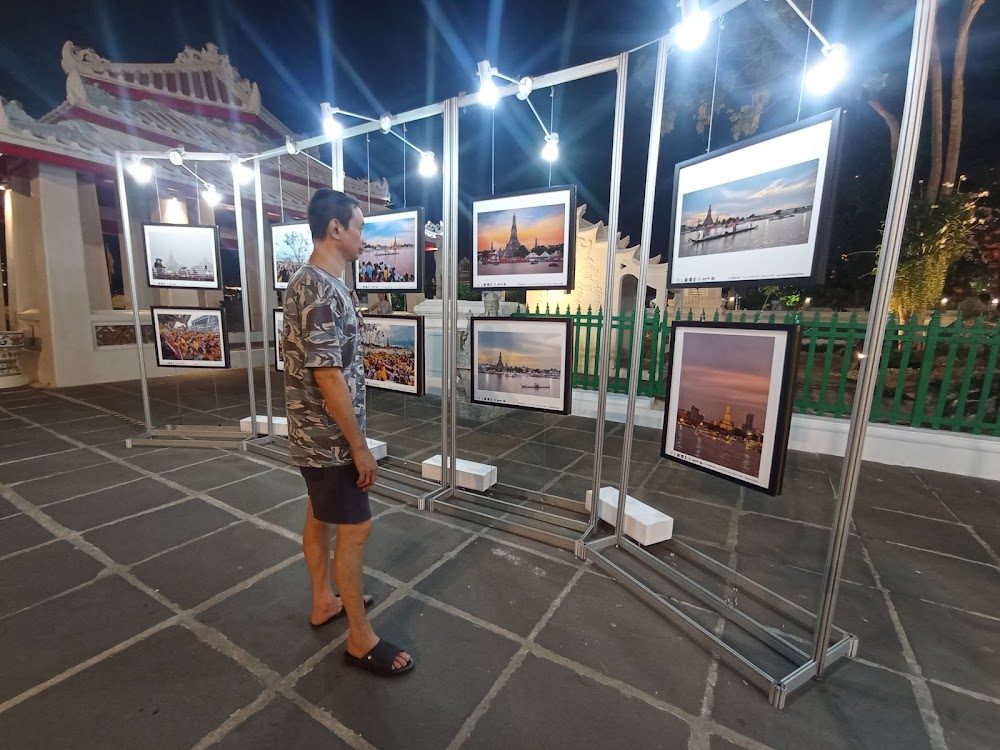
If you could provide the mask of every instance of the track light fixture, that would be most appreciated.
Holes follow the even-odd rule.
[[[237,184],[244,185],[250,183],[254,178],[254,171],[242,163],[238,156],[232,155],[231,158],[232,171],[234,180]]]
[[[216,189],[214,185],[208,183],[202,193],[202,198],[209,206],[215,208],[221,201],[221,196]]]
[[[175,166],[181,166],[184,161],[184,152],[183,148],[176,148],[170,150],[168,153],[168,158],[171,164]]]
[[[299,153],[299,149],[298,146],[292,138],[291,136],[286,136],[285,143],[285,148],[286,152],[290,155],[295,155]]]
[[[679,4],[682,15],[682,21],[673,29],[673,40],[679,48],[689,51],[697,49],[702,45],[707,37],[711,22],[711,18],[705,11],[701,10],[698,0],[680,0]]]
[[[126,168],[129,173],[136,182],[142,184],[148,183],[153,178],[153,167],[145,162],[144,163],[140,157],[134,156]]]
[[[811,68],[806,74],[804,84],[807,91],[812,95],[821,96],[831,93],[846,77],[848,66],[846,45],[836,43],[823,48],[823,59]]]

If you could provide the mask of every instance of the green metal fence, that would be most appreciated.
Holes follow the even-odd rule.
[[[959,319],[945,327],[936,313],[923,325],[912,319],[901,326],[893,315],[889,318],[879,370],[871,421],[1000,436],[1000,327],[980,317],[973,320]],[[819,313],[730,312],[721,317],[717,312],[710,318],[715,321],[801,323],[803,331],[794,408],[796,412],[847,418],[852,412],[859,361],[866,327],[854,313],[822,320]],[[535,310],[517,310],[515,317],[551,316],[568,317],[573,321],[573,388],[597,390],[599,384],[597,363],[603,335],[612,336],[608,391],[626,393],[629,383],[630,348],[636,323],[636,314],[611,316],[608,328],[602,311]],[[644,311],[642,368],[640,373],[639,396],[664,397],[671,323],[658,309]],[[696,318],[690,310],[684,320],[707,320],[704,312]]]

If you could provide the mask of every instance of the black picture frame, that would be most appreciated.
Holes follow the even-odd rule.
[[[406,387],[398,387],[393,384],[368,378],[366,373],[365,382],[366,388],[372,388],[419,397],[425,395],[425,374],[424,369],[425,355],[424,350],[426,343],[424,332],[424,317],[417,315],[381,314],[366,314],[361,317],[360,322],[362,326],[374,321],[390,321],[394,323],[404,323],[415,326],[415,369],[416,377],[415,390],[410,390]],[[364,358],[365,346],[362,342],[362,355]]]
[[[780,495],[786,463],[802,329],[800,325],[792,324],[704,322],[698,321],[675,321],[672,326],[670,351],[667,373],[667,391],[660,445],[660,456],[771,496]],[[762,468],[758,467],[758,481],[750,481],[736,475],[738,471],[719,462],[692,456],[677,455],[676,440],[670,441],[670,423],[681,421],[679,399],[678,367],[684,364],[677,362],[678,340],[686,331],[701,332],[783,334],[785,347],[781,359],[781,381],[777,385],[769,383],[768,398],[777,397],[773,431],[768,439],[769,423],[761,437],[762,464],[764,452],[770,443],[769,466],[766,485],[761,482]],[[772,353],[772,375],[778,360]],[[698,423],[696,418],[685,427]],[[685,410],[689,420],[692,410]],[[733,426],[728,430],[732,439]]]
[[[502,318],[477,316],[471,318],[471,353],[470,376],[471,380],[470,401],[475,404],[513,408],[552,414],[568,415],[572,413],[573,347],[573,323],[569,317],[530,317]],[[500,399],[493,397],[484,397],[479,386],[479,335],[485,324],[499,325],[511,328],[535,327],[544,328],[547,333],[541,334],[548,337],[547,346],[552,347],[551,338],[553,330],[558,330],[563,339],[564,353],[562,360],[563,383],[561,392],[562,408],[547,408],[543,406],[518,403],[514,393],[509,399]]]
[[[231,365],[231,359],[225,311],[221,308],[200,308],[184,306],[152,306],[150,309],[151,323],[153,327],[155,353],[158,367],[168,367],[205,370],[210,369],[229,369]],[[164,355],[160,338],[157,313],[177,314],[183,313],[211,315],[219,317],[220,325],[220,343],[223,360],[221,364],[212,363],[204,364],[196,364],[197,360],[169,362]]]
[[[670,288],[686,288],[720,286],[729,287],[822,283],[825,277],[835,205],[836,186],[839,173],[844,133],[842,118],[843,109],[837,108],[707,154],[676,164],[674,171],[669,254],[668,284]],[[699,191],[691,190],[681,194],[682,173],[718,160],[727,159],[740,152],[747,152],[749,158],[765,144],[823,124],[830,122],[830,134],[821,155],[826,159],[821,188],[813,195],[820,203],[816,212],[815,236],[811,247],[812,259],[808,273],[794,276],[771,275],[758,277],[734,274],[733,269],[742,266],[757,269],[782,262],[772,254],[777,246],[756,250],[761,254],[772,253],[771,259],[763,254],[764,262],[747,256],[734,266],[732,254],[725,252],[703,256],[719,260],[711,264],[707,261],[700,265],[711,266],[695,273],[679,256],[682,241],[681,214],[683,197]],[[757,173],[733,182],[778,171],[764,168]],[[722,181],[698,190],[716,188],[728,183]],[[794,163],[777,169],[792,169],[807,162]],[[790,214],[780,218],[795,220]],[[750,231],[744,226],[741,231]]]
[[[575,260],[577,225],[577,190],[575,185],[569,184],[531,190],[476,198],[472,202],[471,214],[472,248],[472,271],[471,288],[479,292],[502,290],[560,290],[571,293],[575,280]],[[484,283],[479,272],[478,227],[478,217],[481,212],[492,211],[530,209],[533,205],[517,205],[530,198],[539,198],[537,205],[551,205],[551,201],[546,203],[543,198],[554,193],[569,193],[566,202],[566,237],[564,243],[565,280],[555,280],[551,283],[531,283],[538,278],[526,274],[523,281],[520,274],[511,276],[509,281],[502,280],[496,283]]]
[[[214,225],[173,224],[156,222],[142,222],[144,264],[146,272],[147,285],[151,288],[166,289],[192,289],[205,291],[222,290],[222,277],[220,243],[220,235],[218,226]],[[214,265],[215,284],[201,283],[192,281],[177,283],[167,283],[163,280],[154,278],[153,271],[155,263],[150,247],[149,232],[150,228],[163,229],[168,229],[178,234],[191,233],[196,230],[200,233],[210,229],[213,238],[211,256]]]
[[[282,308],[272,309],[272,329],[274,333],[273,347],[274,349],[274,366],[277,371],[283,372],[285,368],[283,353],[282,337],[283,321],[284,312]]]
[[[287,289],[288,281],[279,281],[278,276],[278,259],[276,250],[275,235],[275,229],[279,234],[291,227],[303,229],[310,244],[310,248],[301,264],[306,263],[311,252],[312,237],[307,220],[303,220],[288,221],[271,224],[269,229],[270,247],[270,262],[271,285],[274,290],[279,291],[283,291]],[[292,274],[288,274],[290,279]]]
[[[360,279],[361,259],[351,265],[355,289],[359,293],[422,293],[424,274],[425,214],[422,206],[404,208],[388,212],[365,216],[365,229],[363,236],[369,232],[372,225],[405,218],[410,214],[414,214],[416,226],[414,249],[414,278],[408,282],[367,282]]]

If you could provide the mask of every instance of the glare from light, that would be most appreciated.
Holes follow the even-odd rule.
[[[437,174],[438,169],[434,154],[428,151],[421,154],[418,170],[419,174],[424,177],[432,177]]]
[[[152,166],[144,162],[140,158],[135,158],[126,168],[131,177],[137,182],[141,184],[149,183],[153,176],[153,170]]]
[[[810,297],[806,297],[808,298],[805,298],[805,305],[807,305],[811,304],[811,300],[812,301]]]
[[[235,155],[232,159],[232,171],[234,180],[242,186],[254,180],[254,171],[241,162]]]
[[[330,114],[326,114],[323,119],[323,130],[327,137],[334,140],[339,139],[343,133],[343,125],[335,118]]]
[[[559,137],[557,133],[552,133],[545,136],[545,145],[542,150],[541,155],[544,160],[551,162],[558,160],[559,156]]]
[[[479,100],[484,106],[495,107],[498,102],[500,97],[498,88],[492,79],[487,79],[481,85],[479,93]]]
[[[202,197],[206,204],[212,207],[217,206],[221,201],[221,196],[217,191],[214,185],[209,184],[202,192]]]
[[[943,297],[945,298],[942,298],[941,303],[943,305],[947,305],[949,300],[947,297]]]
[[[701,47],[707,37],[711,22],[711,18],[706,12],[699,9],[686,15],[682,21],[675,29],[674,40],[678,47],[687,51],[692,51]]]
[[[807,73],[804,81],[806,90],[811,94],[817,96],[822,96],[830,93],[840,84],[847,74],[848,64],[846,46],[838,43],[823,51],[824,58],[811,68]]]
[[[286,152],[290,155],[295,155],[300,151],[297,145],[294,141],[291,136],[286,136],[285,147]]]
[[[379,120],[380,127],[383,133],[388,134],[392,127],[392,115],[386,112]]]
[[[168,157],[171,164],[175,166],[182,166],[184,159],[184,155],[181,149],[171,149],[168,153]]]
[[[992,299],[992,304],[995,306],[1000,306],[1000,298],[996,298]]]

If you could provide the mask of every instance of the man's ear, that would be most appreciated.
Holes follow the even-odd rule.
[[[336,237],[339,236],[340,230],[340,226],[339,222],[335,219],[331,219],[327,227],[327,232],[328,236]]]

